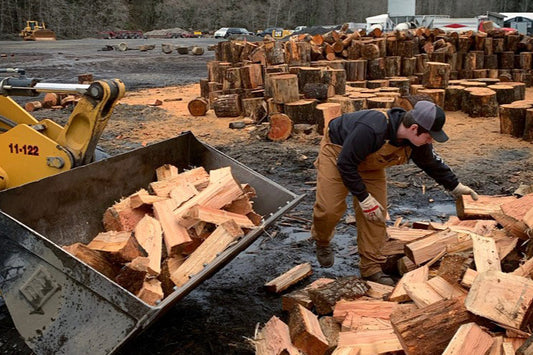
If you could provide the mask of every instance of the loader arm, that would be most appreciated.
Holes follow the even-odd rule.
[[[66,171],[78,166],[90,163],[94,158],[94,151],[114,108],[125,92],[125,85],[119,79],[97,81],[89,85],[52,84],[32,82],[25,87],[23,83],[30,83],[30,79],[14,80],[9,81],[4,79],[0,84],[0,190],[17,186]],[[35,96],[40,92],[63,92],[67,93],[82,92],[82,96],[69,118],[67,124],[63,127],[49,119],[38,121],[8,96],[12,95]]]

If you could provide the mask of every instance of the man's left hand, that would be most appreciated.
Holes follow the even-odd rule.
[[[479,197],[477,193],[471,188],[461,183],[459,183],[451,192],[452,196],[456,199],[460,198],[462,195],[466,195],[470,194],[473,200],[478,200]]]

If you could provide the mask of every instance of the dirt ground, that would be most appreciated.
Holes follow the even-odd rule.
[[[288,315],[281,312],[281,296],[266,293],[262,287],[264,283],[302,262],[312,262],[314,273],[308,282],[320,277],[334,277],[358,274],[354,226],[343,222],[339,224],[334,244],[337,251],[335,265],[330,269],[321,269],[314,257],[314,248],[309,239],[309,232],[314,190],[315,171],[313,165],[321,135],[299,133],[281,143],[266,141],[263,127],[253,125],[240,130],[230,129],[229,123],[239,118],[217,118],[211,110],[204,117],[194,117],[188,114],[187,103],[199,94],[198,80],[206,76],[205,62],[213,59],[212,52],[203,57],[184,56],[171,58],[158,53],[134,53],[98,52],[94,49],[109,42],[83,41],[58,41],[58,45],[69,46],[70,59],[61,58],[61,75],[57,74],[54,58],[61,49],[51,50],[37,43],[32,47],[24,43],[0,42],[0,52],[8,51],[8,60],[0,62],[0,66],[16,65],[37,72],[40,76],[71,80],[83,72],[93,72],[96,79],[112,77],[124,78],[129,90],[116,108],[100,142],[101,148],[113,155],[169,138],[183,131],[191,131],[200,139],[295,193],[307,195],[296,208],[281,218],[251,246],[210,279],[205,282],[153,324],[142,334],[125,345],[120,354],[253,354],[253,348],[250,344],[257,326],[266,322],[274,315],[286,320]],[[448,142],[436,145],[437,151],[464,183],[487,195],[511,194],[520,184],[533,184],[533,144],[500,134],[498,118],[471,118],[460,112],[448,112],[445,130],[450,138]],[[405,221],[445,221],[456,212],[451,197],[413,164],[388,169],[389,211],[392,223],[399,216]],[[31,353],[17,333],[4,306],[0,308],[0,350],[2,354]],[[42,110],[35,113],[35,117],[48,117],[64,123],[69,114],[68,110],[60,111]],[[528,88],[526,98],[533,99],[533,89]],[[164,103],[159,106],[151,106],[157,98]],[[351,207],[346,215],[354,214]]]

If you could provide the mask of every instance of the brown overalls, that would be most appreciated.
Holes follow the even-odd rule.
[[[329,136],[329,130],[326,129],[321,144],[321,148],[315,164],[317,171],[317,181],[316,200],[313,210],[313,223],[311,231],[312,238],[316,240],[317,245],[325,246],[329,244],[334,235],[335,227],[347,209],[346,200],[349,191],[344,184],[336,165],[342,146],[331,143]],[[363,180],[367,191],[387,210],[387,189],[385,167],[407,163],[412,149],[406,146],[396,147],[387,142],[377,151],[369,155],[358,167],[358,171]],[[380,253],[386,239],[386,223],[368,221],[364,216],[356,197],[353,197],[353,205],[356,212],[357,236],[358,251],[360,255],[360,268],[361,276],[366,277],[382,271],[381,266],[387,259]]]

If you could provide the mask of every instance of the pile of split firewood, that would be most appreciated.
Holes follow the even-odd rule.
[[[424,28],[386,33],[379,31],[350,33],[343,29],[315,35],[305,34],[291,36],[287,41],[267,39],[259,42],[239,41],[221,41],[215,46],[216,60],[208,62],[208,78],[200,80],[200,96],[189,103],[189,112],[195,116],[205,115],[209,109],[213,109],[217,117],[246,117],[256,124],[264,123],[271,126],[266,138],[276,141],[284,140],[291,136],[294,125],[314,125],[320,135],[329,120],[344,113],[367,109],[385,110],[395,106],[411,109],[415,95],[420,99],[431,100],[447,110],[462,110],[472,117],[501,117],[501,132],[533,142],[533,111],[526,117],[532,103],[524,102],[525,88],[532,85],[533,39],[528,36],[492,28],[487,22],[485,32],[445,33],[441,30]],[[501,110],[500,105],[510,105]]]
[[[229,167],[212,170],[208,173],[202,166],[179,173],[175,166],[165,165],[156,170],[157,180],[149,184],[148,191],[144,189],[124,198],[106,210],[103,216],[103,225],[105,230],[87,244],[77,243],[63,247],[69,252],[137,296],[148,304],[154,305],[173,292],[175,287],[183,286],[192,277],[200,272],[224,250],[261,223],[262,217],[253,211],[251,198],[255,197],[255,190],[247,184],[242,185],[235,180]]]
[[[386,255],[397,258],[402,277],[394,287],[364,281],[356,277],[348,277],[337,279],[319,279],[303,288],[282,295],[282,307],[289,315],[288,324],[274,316],[256,332],[254,342],[257,354],[353,354],[366,355],[388,353],[425,354],[531,354],[533,350],[533,247],[529,244],[533,228],[533,192],[520,197],[481,196],[477,202],[465,196],[457,204],[458,217],[452,217],[446,224],[426,223],[414,223],[408,226],[402,225],[400,220],[388,229],[389,238],[383,250]],[[301,264],[266,284],[267,291],[281,292],[313,273],[309,264]]]

